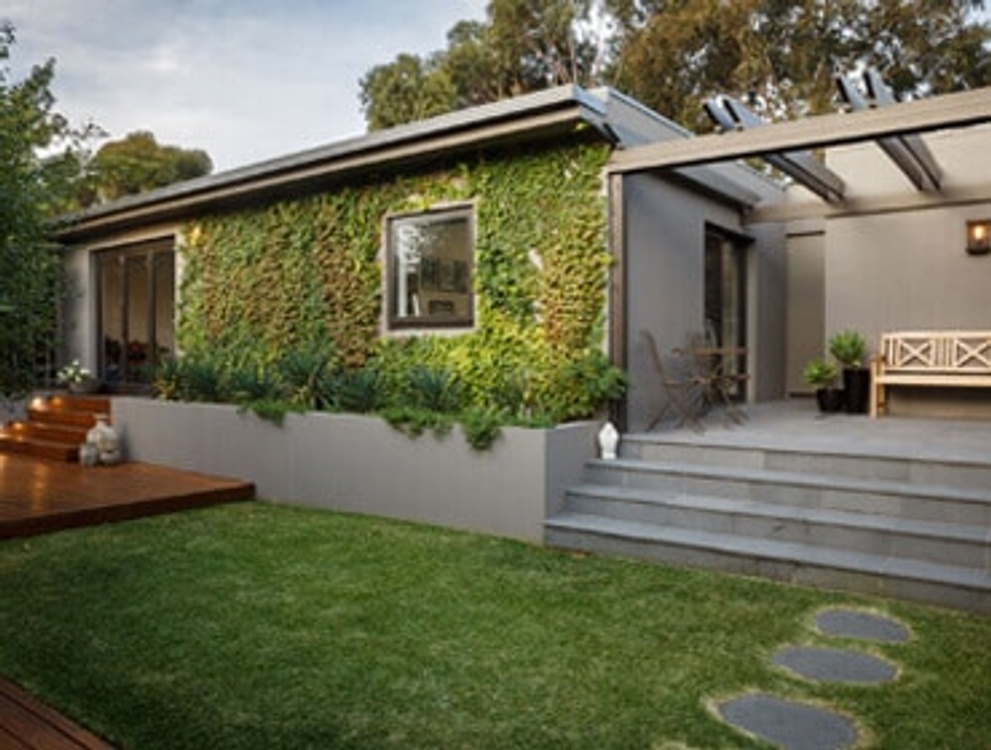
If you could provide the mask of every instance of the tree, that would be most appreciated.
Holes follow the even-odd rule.
[[[49,219],[65,204],[84,152],[81,143],[92,129],[72,130],[64,117],[56,112],[50,86],[54,76],[54,60],[35,66],[23,81],[13,82],[6,64],[15,40],[14,28],[9,22],[0,22],[0,395],[31,388],[46,368],[50,369],[57,328],[57,311],[61,285],[61,264],[46,240]]]
[[[372,68],[360,81],[362,106],[369,130],[377,130],[451,111],[455,106],[456,96],[454,87],[446,72],[436,58],[429,58],[425,61],[418,56],[409,54],[400,54],[393,62]]]
[[[389,80],[402,80],[406,86],[387,86],[369,76],[362,80],[362,101],[370,128],[405,122],[452,109],[476,105],[561,84],[596,85],[607,82],[693,130],[710,129],[701,105],[706,98],[725,92],[743,99],[767,119],[785,119],[826,111],[835,105],[834,76],[869,66],[879,69],[900,97],[917,96],[991,84],[991,28],[973,11],[985,4],[980,0],[489,0],[485,21],[462,21],[449,30],[447,48],[420,62],[419,78],[407,72],[400,60],[373,70]]]
[[[391,63],[373,68],[361,81],[361,102],[369,129],[374,130],[461,108],[490,102],[562,84],[573,83],[587,86],[599,83],[603,45],[596,36],[589,16],[597,3],[592,0],[489,0],[486,22],[460,21],[448,32],[448,47],[424,59],[403,53]]]
[[[205,151],[158,144],[153,133],[146,131],[135,131],[120,140],[108,142],[102,146],[85,166],[87,176],[81,183],[77,194],[80,204],[84,206],[97,202],[105,202],[182,181],[210,174],[213,168],[212,161]]]
[[[866,66],[876,67],[901,97],[943,92],[991,84],[991,53],[988,48],[991,31],[971,11],[982,4],[968,0],[764,0],[610,0],[620,31],[613,40],[614,62],[608,76],[614,85],[695,131],[709,127],[702,114],[702,100],[725,92],[745,99],[768,119],[787,119],[829,110],[835,104],[834,76]]]

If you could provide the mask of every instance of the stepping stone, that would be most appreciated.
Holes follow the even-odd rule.
[[[812,705],[786,700],[763,694],[752,694],[717,704],[717,708],[722,719],[732,726],[772,743],[785,750],[838,750],[852,746],[858,739],[858,733],[852,721],[836,713]]]
[[[892,681],[897,673],[896,667],[889,663],[869,654],[854,650],[816,647],[785,647],[772,654],[772,662],[776,665],[786,668],[807,679],[816,681],[855,684],[872,684]]]
[[[839,608],[822,611],[815,618],[816,628],[825,635],[848,637],[884,643],[905,643],[910,639],[910,633],[907,627],[896,621],[886,617],[848,609]]]

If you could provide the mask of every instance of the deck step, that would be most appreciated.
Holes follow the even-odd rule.
[[[597,459],[587,462],[586,473],[588,481],[603,485],[674,491],[690,494],[797,505],[808,508],[826,508],[922,520],[945,520],[991,526],[991,486],[980,489],[825,474],[731,466],[632,460],[624,458],[610,461]]]
[[[769,578],[794,583],[857,591],[874,595],[906,599],[991,614],[991,575],[971,568],[811,545],[628,521],[595,515],[564,511],[546,522],[546,541],[550,546],[624,556]]]
[[[108,397],[61,394],[34,399],[28,407],[26,421],[9,424],[0,433],[0,452],[11,452],[68,462],[78,461],[80,444],[85,442],[87,432],[96,422],[96,416],[102,414],[110,415],[111,403]]]
[[[979,526],[941,521],[922,521],[909,518],[892,518],[884,515],[795,506],[751,500],[741,500],[582,484],[568,489],[565,507],[574,512],[599,515],[614,519],[781,541],[811,543],[836,549],[941,562],[981,569],[991,574],[991,532]]]
[[[808,440],[764,434],[742,439],[745,428],[704,436],[670,435],[623,436],[620,459],[586,461],[583,481],[564,491],[560,510],[545,521],[545,541],[549,546],[647,559],[900,598],[991,614],[991,456],[972,446],[960,451],[946,450],[946,445],[924,446],[862,441],[848,447],[832,440],[827,451],[819,434]]]
[[[85,442],[89,428],[84,426],[71,425],[33,421],[15,422],[8,425],[5,431],[13,435],[26,438],[46,440],[56,442],[80,444]]]
[[[27,437],[2,430],[0,434],[0,452],[9,452],[61,461],[72,462],[79,461],[79,444],[72,445],[60,442]]]
[[[984,455],[978,459],[970,455],[943,455],[939,445],[917,444],[907,449],[903,446],[871,445],[853,441],[843,449],[831,443],[804,440],[790,441],[779,436],[774,438],[756,436],[753,441],[744,445],[704,438],[659,440],[648,433],[623,436],[623,456],[628,459],[684,465],[730,467],[773,470],[803,474],[825,474],[830,476],[977,489],[991,489],[991,463]]]

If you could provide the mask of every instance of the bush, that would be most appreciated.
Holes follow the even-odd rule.
[[[590,350],[571,363],[541,372],[540,363],[513,371],[502,370],[489,381],[487,390],[468,391],[456,370],[440,364],[422,364],[420,357],[442,359],[445,343],[408,341],[389,343],[362,368],[339,367],[330,348],[291,351],[269,366],[250,364],[235,365],[221,354],[164,361],[153,381],[158,397],[173,400],[232,403],[279,424],[290,411],[313,410],[379,414],[397,428],[414,437],[428,430],[445,435],[457,421],[462,425],[470,446],[484,451],[498,438],[501,426],[510,424],[547,427],[562,421],[589,417],[609,400],[621,397],[626,388],[626,376],[598,350]]]
[[[855,330],[845,330],[836,334],[830,338],[828,347],[830,353],[839,363],[848,368],[863,368],[866,358],[867,344],[862,335]]]

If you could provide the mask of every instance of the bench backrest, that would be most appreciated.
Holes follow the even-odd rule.
[[[880,352],[884,361],[884,370],[888,372],[967,374],[991,375],[991,331],[921,331],[886,333],[882,335]]]

